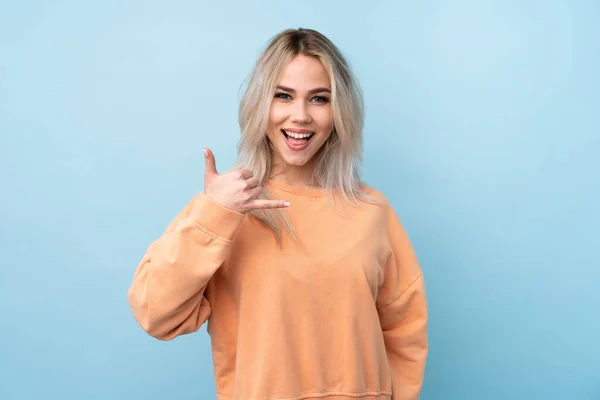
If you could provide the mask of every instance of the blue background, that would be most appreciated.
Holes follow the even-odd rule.
[[[596,1],[431,1],[418,2],[277,1],[245,2],[149,1],[28,1],[1,3],[0,22],[0,264],[0,399],[202,399],[215,398],[209,338],[206,331],[164,343],[145,335],[132,318],[125,296],[136,266],[147,246],[203,184],[203,146],[213,149],[220,169],[229,168],[235,159],[239,90],[261,47],[274,34],[288,27],[311,27],[329,36],[349,58],[363,86],[367,104],[364,178],[386,194],[399,213],[414,244],[427,277],[431,319],[429,356],[423,399],[465,400],[474,399],[600,399],[600,264],[598,260],[600,217],[600,97],[600,4]]]

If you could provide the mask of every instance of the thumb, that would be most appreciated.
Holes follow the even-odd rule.
[[[216,162],[213,154],[211,150],[207,148],[206,149],[202,149],[205,155],[205,176],[217,175],[218,173],[216,167]]]

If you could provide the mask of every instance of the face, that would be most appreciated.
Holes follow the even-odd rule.
[[[273,163],[285,167],[301,167],[310,168],[315,154],[323,145],[332,133],[333,127],[333,119],[331,103],[331,85],[329,75],[324,67],[318,59],[302,55],[297,55],[288,63],[283,72],[271,105],[267,135],[275,150]]]

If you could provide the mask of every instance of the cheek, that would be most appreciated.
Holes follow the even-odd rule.
[[[286,109],[281,104],[277,104],[275,103],[271,106],[270,111],[270,119],[269,121],[271,125],[279,125],[283,123],[287,118]]]
[[[332,112],[330,107],[322,107],[316,110],[313,114],[313,119],[320,128],[327,131],[331,131],[333,128],[333,117]]]

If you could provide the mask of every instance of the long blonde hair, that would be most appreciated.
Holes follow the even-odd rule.
[[[270,177],[273,148],[266,134],[271,103],[281,74],[287,63],[298,54],[315,57],[322,63],[328,72],[332,86],[331,102],[333,115],[334,132],[315,155],[314,181],[327,190],[330,201],[334,203],[334,192],[341,193],[344,199],[359,205],[359,201],[377,202],[363,191],[358,167],[362,161],[362,135],[364,116],[364,107],[362,91],[346,60],[337,47],[324,35],[314,30],[301,28],[284,30],[271,39],[262,52],[249,76],[248,83],[239,107],[239,122],[241,137],[238,143],[238,157],[235,168],[250,169],[258,179],[261,185]],[[294,229],[286,213],[281,208],[270,210],[255,210],[250,213],[263,222],[272,229],[276,237],[280,240],[283,228],[296,241]],[[263,198],[272,198],[268,191],[264,189]]]

